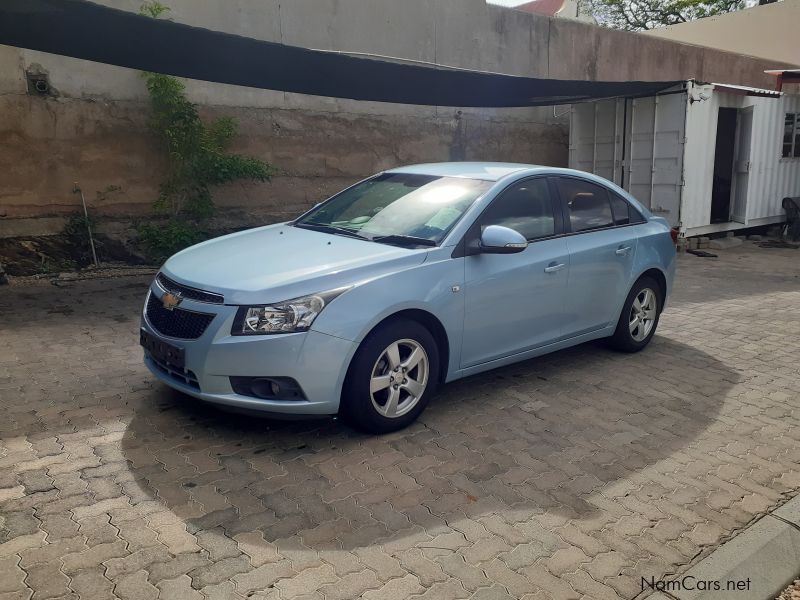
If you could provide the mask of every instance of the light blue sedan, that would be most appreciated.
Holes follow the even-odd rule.
[[[612,346],[627,353],[642,350],[652,339],[673,280],[676,255],[674,233],[664,219],[653,215],[626,192],[604,179],[577,171],[517,164],[468,162],[419,165],[382,172],[343,191],[291,222],[262,227],[214,239],[180,252],[167,261],[151,285],[143,313],[141,337],[147,367],[165,384],[204,401],[279,415],[341,415],[363,430],[385,432],[402,428],[418,417],[442,383],[599,338],[607,338]]]

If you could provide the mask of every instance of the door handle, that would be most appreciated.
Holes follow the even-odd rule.
[[[559,271],[565,268],[567,264],[560,263],[562,264],[551,263],[551,264],[547,266],[544,270],[545,273],[554,273]]]
[[[629,246],[620,246],[615,252],[616,255],[621,256],[626,256],[632,248]]]

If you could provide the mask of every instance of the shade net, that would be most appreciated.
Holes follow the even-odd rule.
[[[533,78],[397,62],[279,44],[148,17],[79,0],[1,0],[0,5],[0,44],[35,50],[108,64],[205,81],[304,94],[359,100],[424,105],[471,107],[518,107],[564,104],[605,98],[648,96],[676,85],[678,81],[643,82],[639,81],[611,82]]]

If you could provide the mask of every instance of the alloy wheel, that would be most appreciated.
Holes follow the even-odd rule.
[[[391,344],[381,353],[372,370],[370,382],[370,395],[373,406],[379,414],[387,418],[397,418],[409,412],[419,402],[427,387],[430,369],[428,356],[422,345],[412,339],[402,339]]]
[[[629,317],[629,331],[634,341],[641,342],[649,336],[655,324],[657,315],[657,297],[654,291],[649,288],[643,288],[635,297],[631,307],[631,311]]]

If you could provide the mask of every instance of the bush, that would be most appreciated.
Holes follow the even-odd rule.
[[[161,261],[176,251],[208,238],[206,222],[215,214],[211,190],[212,186],[238,180],[269,181],[274,173],[273,167],[257,158],[231,153],[227,151],[238,130],[237,122],[231,117],[222,117],[207,125],[201,119],[196,105],[186,98],[184,84],[177,78],[167,75],[145,72],[144,76],[152,110],[150,128],[163,144],[168,162],[168,176],[160,187],[159,196],[154,203],[155,211],[172,219],[167,225],[146,224],[138,226],[139,233],[149,259]],[[170,9],[155,0],[141,5],[141,14],[156,18]]]
[[[142,223],[137,228],[140,241],[148,258],[155,263],[161,264],[168,258],[179,251],[208,239],[210,233],[196,223],[179,220],[175,220],[164,224]]]

